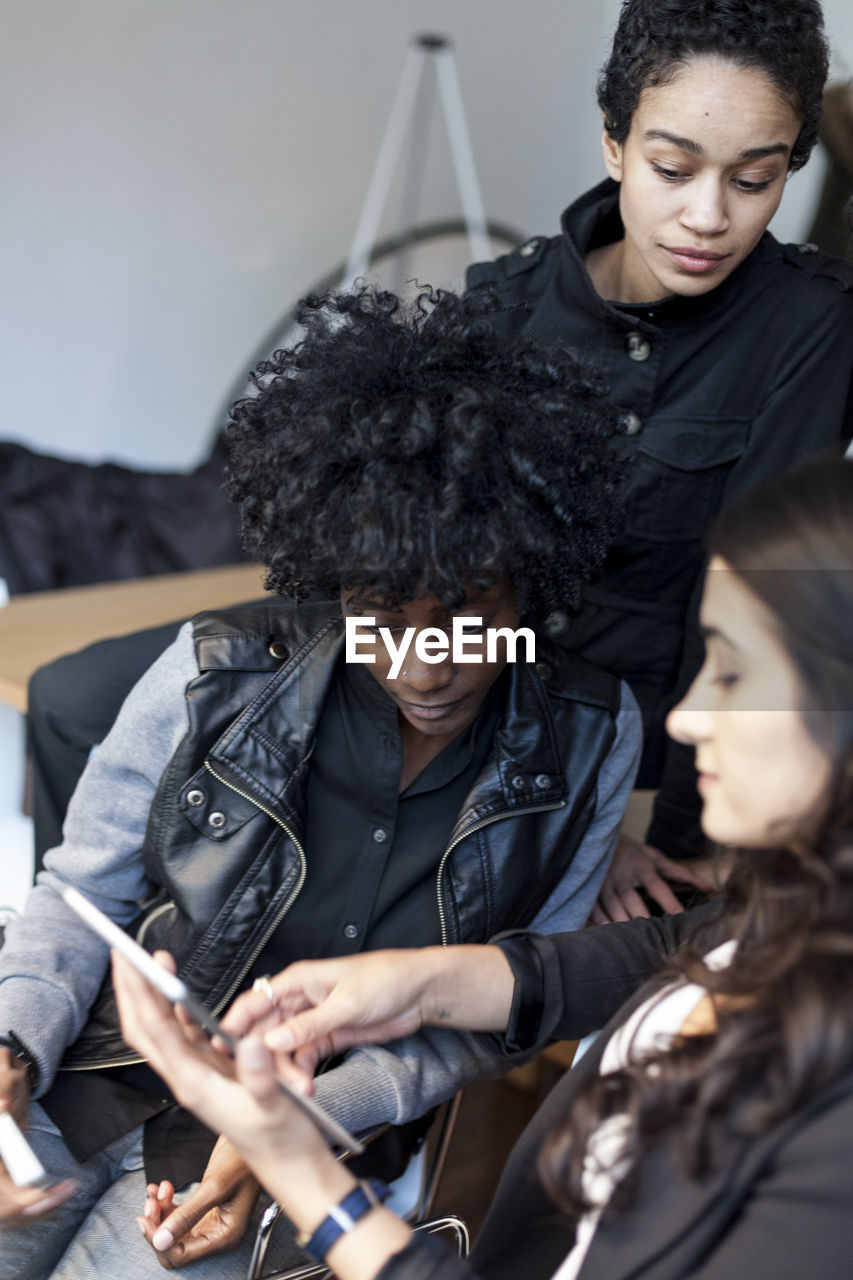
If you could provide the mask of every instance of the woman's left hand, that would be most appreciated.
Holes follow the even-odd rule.
[[[590,923],[599,924],[624,921],[639,917],[649,917],[650,911],[641,894],[641,890],[666,913],[681,913],[684,909],[670,884],[706,893],[713,892],[715,886],[707,874],[705,863],[677,862],[650,846],[622,832],[611,863],[590,917]]]

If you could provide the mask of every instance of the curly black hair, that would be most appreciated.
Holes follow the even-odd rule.
[[[691,56],[720,56],[742,66],[762,70],[789,101],[803,122],[788,164],[792,172],[804,166],[816,142],[830,57],[819,0],[624,0],[609,59],[601,70],[598,83],[598,102],[604,114],[606,132],[617,142],[625,141],[642,89],[667,83]]]
[[[424,594],[435,594],[450,610],[470,592],[510,578],[519,610],[541,614],[577,600],[581,583],[599,567],[618,524],[620,465],[609,442],[617,427],[598,376],[564,351],[546,348],[529,336],[501,337],[493,320],[499,302],[485,290],[463,298],[424,287],[407,309],[394,294],[361,288],[352,292],[304,299],[298,315],[306,336],[259,366],[254,375],[257,396],[236,402],[225,432],[229,456],[225,486],[230,498],[242,504],[242,536],[247,551],[268,566],[267,587],[299,599],[312,592],[331,597],[342,588],[368,588],[395,605]]]

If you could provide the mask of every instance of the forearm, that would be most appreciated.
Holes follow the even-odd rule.
[[[498,947],[428,948],[432,981],[424,1002],[425,1020],[436,1023],[386,1045],[371,1045],[349,1051],[341,1065],[315,1078],[315,1098],[346,1127],[362,1132],[386,1123],[407,1123],[449,1097],[471,1080],[503,1075],[512,1065],[491,1035],[456,1030],[450,1019],[473,1022],[483,1030],[501,1031],[506,1027],[512,1005],[515,981],[508,961]]]
[[[419,1032],[386,1046],[370,1046],[352,1050],[338,1067],[315,1078],[315,1096],[318,1102],[343,1125],[357,1132],[369,1131],[385,1123],[403,1124],[415,1119],[445,1100],[472,1081],[499,1077],[531,1056],[529,1051],[509,1055],[492,1036],[438,1028],[424,1028]]]
[[[334,1159],[326,1150],[311,1158],[282,1161],[273,1159],[256,1165],[255,1171],[271,1195],[278,1201],[303,1240],[308,1239],[326,1218],[331,1208],[338,1205],[357,1185],[357,1180],[344,1164]],[[340,1280],[373,1280],[388,1260],[408,1244],[411,1233],[407,1225],[387,1208],[377,1206],[358,1220],[352,1230],[342,1234],[326,1253],[326,1260]]]
[[[9,925],[0,961],[0,1031],[15,1030],[35,1059],[40,1072],[39,1093],[49,1086],[65,1047],[78,1036],[107,968],[108,949],[95,934],[82,924],[60,897],[64,884],[73,883],[123,927],[139,914],[139,901],[152,891],[139,854],[154,792],[164,766],[186,728],[185,685],[196,668],[190,633],[183,634],[131,692],[111,733],[93,754],[69,807],[62,846],[50,852],[22,917]]]
[[[506,1028],[513,997],[514,979],[510,965],[500,948],[491,946],[463,945],[451,947],[431,947],[420,953],[429,969],[421,1000],[421,1025],[460,1029],[475,1032],[499,1032]]]

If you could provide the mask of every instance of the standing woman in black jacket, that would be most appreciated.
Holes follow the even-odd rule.
[[[237,1083],[209,1068],[166,1005],[123,965],[119,974],[126,1035],[161,1069],[183,1101],[223,1128],[342,1280],[442,1280],[475,1275],[494,1280],[628,1280],[846,1278],[853,1252],[853,619],[853,463],[817,462],[767,485],[721,518],[711,538],[712,560],[700,610],[707,658],[689,693],[668,719],[671,734],[696,749],[704,831],[738,855],[721,903],[672,920],[639,921],[545,939],[518,933],[488,947],[399,952],[293,966],[273,981],[278,1014],[305,1011],[274,1029],[267,999],[249,995],[230,1015],[231,1030],[267,1029],[242,1041]],[[274,1088],[272,1047],[283,1071],[296,1044],[307,1054],[365,1040],[389,1038],[425,1023],[471,1027],[502,1034],[509,1053],[582,1032],[669,953],[667,965],[626,1004],[583,1060],[556,1088],[513,1153],[469,1267],[358,1196],[354,1177],[332,1159],[315,1130]],[[329,1211],[355,1191],[352,1229],[327,1225]]]
[[[828,60],[820,2],[808,0],[627,0],[597,86],[607,178],[564,210],[559,236],[538,236],[508,255],[470,268],[467,284],[491,283],[509,306],[503,323],[587,355],[600,368],[624,423],[623,451],[631,460],[624,524],[599,578],[586,589],[580,613],[565,612],[563,640],[595,663],[618,673],[631,687],[643,711],[645,747],[637,786],[659,789],[645,846],[624,837],[599,902],[598,921],[648,913],[635,889],[644,886],[666,911],[679,908],[665,881],[689,878],[689,869],[672,861],[704,852],[690,758],[664,732],[665,714],[690,683],[702,660],[696,620],[706,532],[717,513],[762,482],[853,434],[853,269],[810,245],[781,245],[768,230],[791,174],[805,165],[816,141]]]

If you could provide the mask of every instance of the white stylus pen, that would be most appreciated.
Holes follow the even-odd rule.
[[[23,1133],[12,1116],[8,1111],[0,1111],[0,1156],[12,1181],[17,1185],[23,1187],[45,1187],[50,1185],[50,1179]]]

